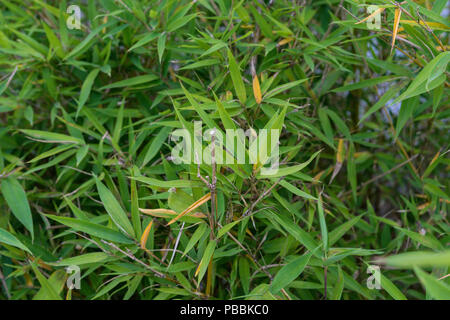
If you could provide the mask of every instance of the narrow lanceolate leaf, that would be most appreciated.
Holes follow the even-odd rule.
[[[295,239],[303,245],[310,251],[315,250],[317,244],[313,237],[309,233],[302,229],[299,225],[294,223],[283,215],[273,214],[272,216],[274,220],[278,223]]]
[[[49,263],[50,265],[61,266],[67,266],[76,265],[80,266],[85,264],[89,264],[103,262],[108,260],[112,257],[106,253],[102,252],[90,252],[92,253],[88,253],[73,257],[63,259],[55,263]]]
[[[240,72],[239,67],[231,51],[229,49],[228,52],[228,58],[230,73],[236,94],[241,104],[244,104],[246,100],[246,92],[244,83]]]
[[[78,115],[80,111],[87,101],[89,97],[94,81],[98,74],[100,70],[98,69],[93,69],[88,75],[84,81],[82,86],[81,89],[79,101],[78,103],[76,116],[78,117]]]
[[[262,97],[260,85],[257,74],[253,78],[253,91],[256,103],[259,104],[261,103],[262,99]]]
[[[150,42],[158,37],[158,33],[148,33],[141,39],[132,46],[128,51],[131,51],[137,48],[141,47],[149,42]]]
[[[361,20],[354,24],[360,24],[378,15],[379,14],[380,14],[386,9],[384,8],[379,8],[377,9],[371,14],[365,18]]]
[[[167,180],[169,181],[160,180],[148,177],[138,176],[140,177],[131,177],[131,179],[133,179],[137,181],[139,181],[150,186],[156,187],[167,188],[185,188],[198,187],[202,187],[204,186],[203,182],[199,181],[181,180]]]
[[[157,80],[159,77],[155,75],[151,74],[146,75],[138,76],[124,80],[119,81],[105,86],[99,89],[102,90],[125,87],[130,87],[138,85],[142,85],[142,84]]]
[[[209,193],[199,199],[187,208],[176,217],[171,220],[168,224],[169,225],[175,222],[182,217],[191,212],[205,203],[211,199],[211,193]]]
[[[141,236],[142,232],[141,219],[140,220],[139,209],[139,200],[138,189],[137,184],[135,180],[130,180],[130,192],[131,202],[130,206],[131,214],[131,220],[137,237]],[[134,167],[132,171],[133,173],[134,171]]]
[[[75,58],[88,48],[89,45],[92,45],[93,42],[91,42],[96,35],[100,32],[102,31],[102,29],[112,24],[112,22],[110,22],[102,26],[100,26],[91,31],[84,40],[77,45],[71,52],[64,57],[64,61],[70,58]]]
[[[357,223],[358,223],[362,216],[363,215],[358,215],[360,216],[355,217],[348,221],[342,224],[341,224],[332,231],[329,234],[329,245],[331,246],[335,243],[348,231]]]
[[[290,262],[281,268],[278,272],[274,278],[272,283],[270,287],[270,292],[275,294],[295,280],[300,276],[304,269],[307,265],[311,257],[312,253],[310,252],[303,255]]]
[[[414,270],[417,276],[429,295],[433,298],[439,300],[450,300],[450,286],[443,281],[439,280],[433,275],[428,274],[419,268],[415,266]]]
[[[400,8],[396,8],[395,11],[394,23],[392,35],[391,50],[391,55],[394,48],[397,35],[400,21],[401,14],[401,10]]]
[[[393,267],[400,268],[413,268],[414,266],[421,267],[450,267],[450,249],[445,251],[438,252],[426,251],[422,251],[408,252],[395,255],[388,256],[388,257],[379,259],[379,261]]]
[[[157,46],[159,62],[161,63],[163,54],[165,49],[166,43],[167,34],[165,33],[164,33],[160,35],[158,39]]]
[[[215,250],[216,244],[216,240],[210,240],[203,254],[203,256],[199,264],[195,273],[195,276],[199,276],[198,277],[199,284],[205,274],[211,259],[212,259]]]
[[[96,177],[96,182],[98,193],[103,204],[106,210],[113,221],[120,230],[124,232],[129,236],[134,237],[135,235],[133,228],[124,210],[119,203],[110,190],[104,186],[102,182]]]
[[[319,200],[317,201],[318,207],[318,213],[320,226],[322,241],[323,246],[325,254],[327,252],[329,244],[328,239],[328,231],[324,213],[322,201],[322,198],[319,194]]]
[[[169,134],[172,129],[172,128],[168,127],[166,128],[162,128],[158,133],[149,146],[147,152],[141,165],[141,168],[145,166],[159,153],[162,146],[165,141],[166,141]]]
[[[287,167],[282,167],[277,169],[275,173],[269,172],[271,173],[267,175],[263,174],[259,174],[256,178],[265,178],[263,177],[271,178],[282,177],[294,174],[302,170],[312,162],[321,151],[322,150],[320,150],[311,155],[311,156],[307,161],[300,164]]]
[[[401,101],[418,95],[426,92],[432,89],[437,85],[445,81],[446,77],[444,73],[450,60],[450,52],[446,51],[439,54],[424,67],[414,79],[405,91],[398,97],[393,101],[393,104]]]
[[[331,184],[332,182],[339,172],[341,170],[345,155],[345,152],[344,139],[339,139],[338,148],[338,149],[336,153],[336,161],[331,178],[329,183]]]
[[[77,218],[63,217],[51,215],[46,216],[51,219],[74,229],[74,230],[84,232],[90,235],[103,239],[119,243],[128,244],[135,243],[131,239],[127,237],[122,233],[102,225],[91,222],[78,219]]]
[[[33,263],[32,261],[31,266],[44,292],[49,299],[50,300],[62,300],[58,293],[56,292],[54,288],[46,277],[40,272],[38,268],[34,262]]]
[[[303,191],[286,181],[283,180],[278,183],[292,193],[304,198],[314,200],[318,200],[315,197]]]
[[[145,229],[142,235],[140,242],[141,248],[145,249],[146,247],[147,240],[153,224],[153,220],[151,220]]]
[[[9,177],[1,180],[1,192],[11,210],[13,214],[30,232],[33,240],[34,239],[33,222],[32,216],[26,193],[25,192],[21,184],[13,177]]]
[[[163,217],[166,215],[174,215],[178,214],[173,210],[160,208],[161,209],[145,209],[139,208],[139,211],[145,214],[154,216],[159,217]]]
[[[183,256],[185,256],[194,246],[203,236],[207,231],[208,230],[207,225],[208,224],[202,223],[200,225],[193,234],[185,248],[184,253],[183,251]]]
[[[79,138],[62,134],[58,133],[44,131],[25,129],[20,130],[20,131],[29,136],[35,139],[38,139],[43,141],[41,142],[56,143],[67,143],[80,144],[84,144],[84,141]]]
[[[394,298],[396,300],[407,300],[407,299],[400,289],[395,286],[395,284],[387,278],[387,277],[380,273],[381,287],[388,292],[390,296]]]
[[[160,208],[161,209],[145,209],[139,208],[139,212],[156,217],[160,217],[165,218],[169,216],[178,215],[176,214],[178,213],[173,210]],[[206,217],[203,213],[199,212],[195,212],[197,213],[190,214],[189,216],[200,218],[202,218]]]
[[[12,234],[5,230],[1,228],[0,229],[0,243],[2,243],[16,247],[26,251],[30,253],[31,255],[31,251],[20,241]]]

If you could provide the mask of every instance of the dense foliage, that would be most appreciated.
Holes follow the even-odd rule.
[[[1,0],[0,11],[0,299],[446,299],[450,298],[450,231],[448,216],[450,187],[448,150],[449,146],[448,17],[447,1],[314,0],[292,1],[183,0],[53,1],[30,0]],[[202,121],[202,130],[251,129],[250,137],[261,129],[279,129],[280,170],[274,175],[263,174],[264,159],[244,164],[174,163],[172,153],[178,142],[171,138],[176,129],[194,130],[194,121]],[[81,29],[67,27],[76,17],[67,8],[74,3],[81,7]],[[79,266],[81,288],[68,289],[65,282]],[[377,10],[367,11],[368,5],[378,5]]]

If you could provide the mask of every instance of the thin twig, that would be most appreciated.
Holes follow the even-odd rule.
[[[106,244],[118,251],[129,257],[131,259],[137,262],[142,265],[146,268],[154,273],[155,273],[155,275],[161,278],[165,278],[166,277],[164,274],[157,271],[147,264],[136,257],[128,250],[127,251],[127,252],[121,249],[113,243],[106,241],[102,239],[101,241]]]
[[[0,269],[0,280],[4,288],[5,292],[6,295],[8,299],[11,299],[11,296],[6,282],[3,274]]]
[[[269,188],[262,194],[260,196],[255,202],[253,202],[249,209],[247,209],[243,216],[244,217],[250,214],[252,214],[251,213],[256,205],[265,197],[266,197],[268,193],[270,193],[273,188],[283,179],[284,179],[284,175],[283,177],[281,177]]]

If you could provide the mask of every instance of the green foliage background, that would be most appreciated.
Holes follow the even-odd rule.
[[[0,11],[0,299],[449,299],[450,267],[448,208],[450,199],[449,168],[448,32],[449,26],[447,1],[406,1],[399,4],[388,1],[301,1],[161,0],[82,1],[1,0]],[[197,165],[174,164],[169,157],[174,146],[168,135],[177,128],[192,130],[193,122],[200,120],[205,128],[282,129],[280,141],[281,167],[278,177],[262,176],[259,165],[218,165],[215,176],[210,165],[200,165],[201,177],[217,177],[215,207],[210,200],[175,222],[167,225],[173,214],[144,215],[139,209],[167,209],[180,213],[211,190],[197,175]],[[381,30],[369,30],[366,23],[354,24],[367,16],[366,7],[370,4],[382,6]],[[66,8],[73,3],[82,7],[81,30],[68,30]],[[67,265],[81,267],[81,289],[69,290],[65,285]],[[366,285],[368,265],[380,265],[382,289],[372,291]],[[400,28],[393,49],[391,43],[396,25]],[[217,216],[214,222],[195,212]]]

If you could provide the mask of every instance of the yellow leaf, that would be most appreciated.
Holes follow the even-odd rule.
[[[284,38],[286,39],[282,39],[278,44],[278,46],[281,46],[290,42],[294,39],[292,38]]]
[[[187,214],[191,212],[202,205],[206,202],[211,199],[211,193],[208,193],[208,194],[204,196],[195,202],[187,208],[176,217],[171,220],[167,225],[169,225],[175,222],[182,217]]]
[[[344,139],[339,139],[338,148],[336,155],[336,163],[331,177],[330,182],[331,183],[339,172],[341,170],[344,158],[345,152],[344,143]]]
[[[436,46],[436,49],[439,51],[443,51],[443,50],[447,51],[450,50],[450,46],[446,45],[447,46],[442,47],[439,45],[440,46]]]
[[[259,81],[257,76],[256,74],[253,78],[253,91],[255,99],[258,105],[259,104],[260,104],[262,100],[261,90]]]
[[[165,214],[174,215],[178,214],[175,211],[167,209],[145,209],[139,208],[139,211],[145,214],[157,217],[166,217]]]
[[[196,277],[198,274],[200,270],[203,260],[201,261],[200,262],[198,266],[194,275]]]
[[[337,154],[337,162],[343,163],[344,149],[344,139],[339,139]]]
[[[108,20],[108,16],[105,16],[103,19],[103,23],[106,24]],[[103,34],[107,33],[106,32],[106,28],[103,28],[102,31]]]
[[[400,23],[405,24],[412,25],[421,23],[420,24],[420,25],[425,26],[427,26],[433,29],[441,30],[445,31],[446,30],[450,30],[450,28],[443,24],[437,22],[419,21],[420,22],[413,20],[400,20]]]
[[[153,220],[151,220],[149,224],[148,224],[141,237],[140,243],[141,247],[141,248],[146,249],[146,244],[149,234],[150,231],[153,223]]]
[[[320,178],[323,177],[321,176],[329,170],[327,169],[325,170],[324,170],[320,172],[313,177],[313,183],[316,184],[319,182],[320,182]]]
[[[422,210],[429,206],[431,203],[429,202],[427,202],[418,206],[417,207],[418,210]]]
[[[400,21],[401,14],[401,10],[400,8],[396,8],[395,11],[394,25],[392,38],[391,49],[391,55],[395,44],[396,37],[398,32],[398,29]]]
[[[386,8],[380,8],[376,10],[371,14],[365,18],[361,20],[354,24],[359,24],[364,22],[377,15],[378,14],[382,13],[385,9]]]
[[[161,209],[163,208],[157,209],[145,209],[139,208],[139,211],[142,213],[156,217],[165,218],[167,218],[167,215],[177,215],[177,212],[173,211],[175,210],[165,209]],[[201,212],[197,212],[190,215],[190,216],[199,218],[203,218],[207,217]]]

